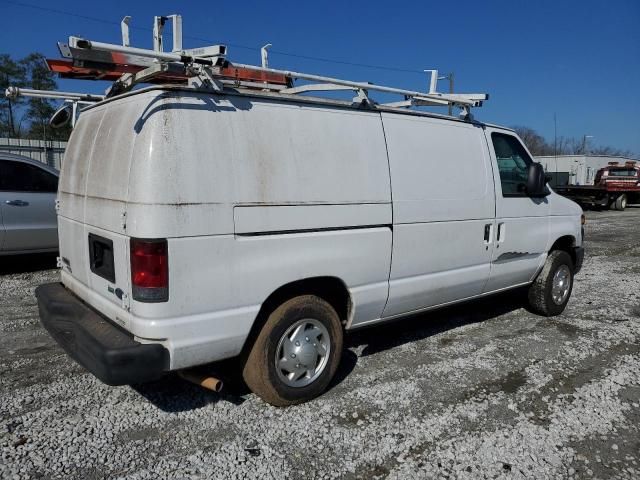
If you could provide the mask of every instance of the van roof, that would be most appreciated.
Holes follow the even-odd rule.
[[[183,85],[152,85],[132,90],[89,105],[81,110],[85,111],[110,102],[116,102],[121,99],[156,90],[167,91],[180,91],[203,95],[238,96],[271,99],[275,99],[290,103],[323,105],[353,110],[367,110],[372,112],[379,111],[388,112],[412,116],[426,117],[463,123],[485,126],[515,132],[512,128],[492,124],[476,120],[468,121],[451,116],[428,111],[412,110],[406,108],[389,106],[378,104],[373,108],[356,104],[350,101],[305,95],[281,93],[276,91],[263,91],[246,88],[224,88],[221,92],[211,91],[205,91]]]

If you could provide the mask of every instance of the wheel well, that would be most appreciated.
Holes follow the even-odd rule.
[[[576,258],[575,247],[576,241],[574,237],[570,235],[566,235],[557,239],[552,246],[549,251],[559,250],[567,252],[571,256],[574,266],[576,263]]]
[[[350,294],[344,282],[338,278],[334,277],[315,277],[296,281],[283,285],[270,294],[263,303],[243,347],[243,352],[245,352],[251,347],[271,312],[284,302],[294,297],[302,295],[316,295],[329,303],[336,311],[343,325],[345,325],[350,317],[352,308],[352,302]]]

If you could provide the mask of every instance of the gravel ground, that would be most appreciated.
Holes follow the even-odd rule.
[[[106,387],[69,360],[39,325],[33,291],[38,284],[57,279],[52,257],[19,261],[0,259],[0,478],[348,478],[640,478],[640,207],[622,212],[587,212],[587,257],[565,314],[550,320],[536,316],[524,309],[521,295],[517,293],[480,301],[351,334],[335,384],[321,399],[288,409],[273,408],[247,392],[230,373],[230,387],[220,396],[171,377],[149,385],[130,387]]]

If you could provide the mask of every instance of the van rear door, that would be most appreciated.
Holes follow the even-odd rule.
[[[137,135],[135,124],[140,114],[140,107],[128,98],[96,106],[82,113],[72,135],[63,161],[59,191],[60,207],[59,214],[61,258],[66,273],[82,284],[87,291],[94,292],[120,306],[125,306],[130,294],[129,239],[126,229],[130,164]]]

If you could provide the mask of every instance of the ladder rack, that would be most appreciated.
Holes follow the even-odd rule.
[[[81,93],[32,89],[9,86],[5,91],[5,97],[9,99],[14,99],[21,96],[35,98],[58,99],[64,100],[64,103],[52,116],[49,123],[53,128],[59,128],[69,123],[74,127],[79,113],[78,108],[82,105],[90,105],[105,99],[104,95],[100,95]]]
[[[356,95],[353,99],[354,104],[371,108],[408,108],[420,106],[455,106],[461,108],[461,118],[471,119],[470,108],[482,106],[488,95],[483,93],[463,94],[441,93],[436,91],[437,71],[429,70],[432,76],[428,92],[423,92],[286,70],[268,68],[268,44],[261,49],[262,66],[231,63],[227,58],[228,48],[222,44],[193,49],[182,49],[182,20],[180,14],[154,18],[153,40],[154,50],[130,47],[129,32],[130,17],[125,17],[122,22],[122,45],[95,41],[73,36],[69,37],[68,43],[58,43],[59,49],[65,60],[46,60],[49,68],[64,78],[110,80],[115,82],[106,93],[105,98],[126,92],[141,83],[185,84],[194,89],[220,92],[226,88],[243,88],[275,92],[285,95],[302,95],[312,92],[344,90],[354,91]],[[163,30],[168,19],[173,23],[173,51],[163,52]],[[388,103],[378,103],[370,98],[370,91],[402,96],[402,100]],[[302,80],[309,83],[295,85],[295,80]]]
[[[89,104],[104,100],[105,96],[101,95],[89,94],[85,93],[56,91],[31,89],[11,86],[5,90],[5,96],[12,99],[21,96],[37,98],[41,98],[60,99],[82,103]]]

